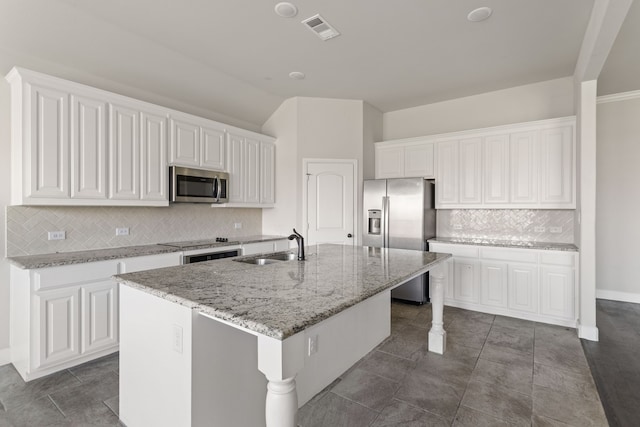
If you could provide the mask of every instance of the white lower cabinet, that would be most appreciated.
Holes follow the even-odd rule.
[[[578,267],[578,252],[491,247],[430,242],[429,247],[432,252],[450,253],[454,256],[445,263],[443,270],[445,283],[445,304],[466,309],[572,327],[576,326],[577,317],[576,305],[577,287],[575,271]]]
[[[182,252],[164,254],[37,269],[21,269],[15,266],[10,266],[11,332],[11,360],[22,377],[27,381],[62,370],[117,351],[119,347],[119,300],[118,284],[110,277],[116,274],[179,265]]]

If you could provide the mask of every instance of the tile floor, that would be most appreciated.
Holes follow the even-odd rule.
[[[607,422],[580,343],[575,330],[445,307],[445,325],[448,335],[448,349],[444,356],[426,352],[426,339],[431,313],[429,305],[419,307],[394,303],[392,307],[392,336],[299,410],[300,427],[339,426],[517,426],[606,426]],[[118,426],[118,356],[112,355],[44,378],[24,383],[11,365],[0,366],[0,427],[89,426]]]

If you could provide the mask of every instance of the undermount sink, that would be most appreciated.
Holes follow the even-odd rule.
[[[293,253],[279,253],[271,255],[264,255],[258,258],[238,259],[234,259],[234,261],[257,265],[266,265],[276,263],[283,261],[291,261],[297,259],[297,255]]]

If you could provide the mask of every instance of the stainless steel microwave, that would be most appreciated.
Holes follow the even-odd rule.
[[[170,181],[169,186],[170,198],[170,202],[203,203],[228,203],[229,174],[224,172],[197,169],[175,166],[170,166]]]

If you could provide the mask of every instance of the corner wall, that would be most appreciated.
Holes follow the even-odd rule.
[[[636,240],[640,233],[640,169],[638,163],[640,156],[640,90],[635,98],[597,104],[597,166],[596,237],[597,241],[596,254],[596,297],[601,298],[640,303],[640,262],[640,248]]]
[[[7,246],[6,241],[6,208],[10,203],[10,192],[11,188],[10,181],[11,168],[10,141],[11,118],[10,117],[10,86],[3,80],[0,84],[0,183],[0,225],[0,241],[3,245],[0,249],[0,366],[9,362],[9,313],[10,309],[9,300],[9,265],[5,258],[7,256],[6,251]]]

